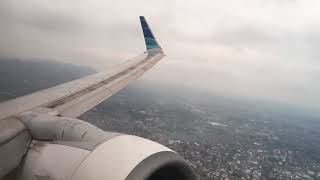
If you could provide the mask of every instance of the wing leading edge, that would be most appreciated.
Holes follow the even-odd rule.
[[[50,88],[11,100],[0,104],[0,120],[8,118],[30,110],[44,110],[53,115],[56,115],[68,117],[77,117],[84,113],[114,94],[124,87],[131,81],[138,78],[157,63],[161,58],[165,56],[162,49],[156,40],[147,22],[143,16],[140,16],[140,20],[144,36],[147,52],[142,54],[111,70],[106,72],[102,72]]]

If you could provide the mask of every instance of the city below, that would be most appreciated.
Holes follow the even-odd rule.
[[[156,141],[169,147],[188,161],[200,179],[320,179],[320,116],[315,113],[289,106],[225,95],[214,94],[171,86],[166,87],[151,83],[146,83],[143,79],[135,82],[95,108],[79,117],[105,130],[136,135]],[[3,101],[81,77],[94,71],[88,68],[78,66],[55,63],[43,63],[14,60],[1,60],[1,77],[0,97]]]

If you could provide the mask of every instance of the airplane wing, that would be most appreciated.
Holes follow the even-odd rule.
[[[95,74],[76,80],[63,84],[28,95],[11,100],[0,104],[0,119],[4,119],[17,114],[37,108],[48,108],[57,115],[67,117],[77,117],[84,113],[114,94],[124,87],[131,81],[139,77],[140,76],[156,64],[161,58],[165,56],[162,49],[156,40],[144,17],[140,17],[140,19],[147,49],[148,51],[122,64],[115,68],[108,71]]]
[[[84,121],[75,118],[92,108],[117,92],[124,87],[131,81],[139,77],[156,64],[159,60],[165,56],[162,49],[156,40],[144,17],[140,17],[147,51],[109,71],[98,73],[76,80],[11,100],[0,104],[0,179],[16,179],[37,180],[41,179],[48,180],[95,180],[110,179],[114,180],[129,179],[196,179],[187,162],[170,149],[152,141],[134,136],[104,131]]]

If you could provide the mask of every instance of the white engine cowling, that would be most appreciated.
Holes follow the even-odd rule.
[[[186,161],[170,149],[155,142],[140,137],[109,132],[106,132],[88,123],[78,119],[67,118],[33,113],[28,113],[18,117],[28,128],[31,134],[34,139],[30,145],[23,162],[22,162],[17,174],[19,179],[28,180],[126,180],[154,180],[169,179],[192,180],[196,179],[196,177]]]
[[[139,137],[128,135],[121,135],[104,142],[92,151],[85,150],[80,148],[47,142],[34,141],[30,147],[21,170],[20,179],[31,180],[45,179],[46,180],[142,180],[181,179],[194,180],[195,176],[190,168],[185,161],[177,154],[168,148],[152,141]]]

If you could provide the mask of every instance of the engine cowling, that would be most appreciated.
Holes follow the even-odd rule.
[[[173,151],[166,147],[155,142],[136,136],[107,132],[103,131],[92,125],[81,120],[61,117],[51,117],[39,115],[29,114],[20,118],[30,130],[34,138],[31,144],[23,162],[19,174],[19,179],[30,180],[36,180],[40,179],[51,180],[149,180],[172,179],[191,180],[196,179],[196,177],[186,161]],[[41,139],[41,137],[51,137],[51,139]],[[47,131],[43,131],[44,127],[46,127]],[[100,141],[92,141],[98,139]]]
[[[81,148],[47,142],[33,141],[25,159],[20,176],[23,179],[29,180],[45,178],[49,180],[103,180],[107,179],[114,180],[149,180],[172,179],[179,179],[194,180],[195,176],[185,160],[180,157],[179,155],[168,148],[152,141],[139,137],[128,135],[119,135],[103,143],[92,151],[85,150]]]

